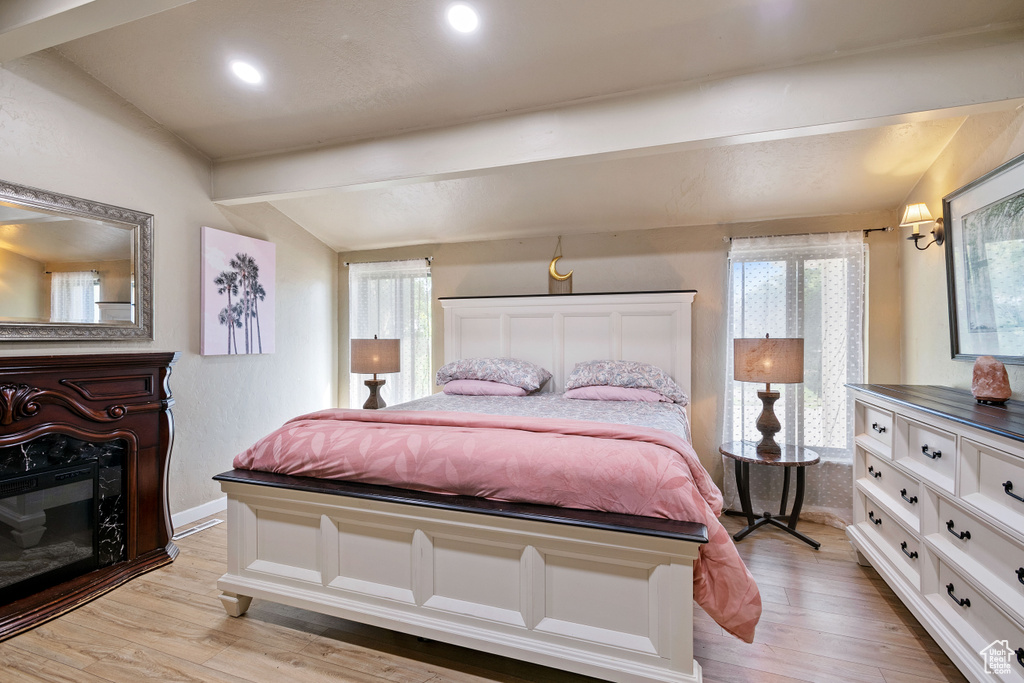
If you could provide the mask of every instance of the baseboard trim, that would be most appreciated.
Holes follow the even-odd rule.
[[[175,533],[182,527],[205,517],[224,512],[227,506],[227,498],[225,496],[177,513],[172,515],[171,520]]]

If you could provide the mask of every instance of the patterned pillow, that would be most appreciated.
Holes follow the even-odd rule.
[[[667,373],[655,366],[637,361],[620,361],[604,360],[578,363],[568,377],[565,386],[566,390],[587,386],[612,386],[653,390],[661,394],[673,402],[684,406],[689,403],[689,398]]]
[[[453,380],[464,379],[482,380],[518,386],[529,392],[535,391],[551,378],[551,373],[539,366],[524,360],[509,358],[470,358],[451,362],[439,369],[436,376],[436,384],[443,385]]]
[[[444,384],[443,393],[451,395],[492,396],[524,396],[528,393],[524,388],[498,382],[481,380],[457,379]]]

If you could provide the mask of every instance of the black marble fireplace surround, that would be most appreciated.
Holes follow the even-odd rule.
[[[0,358],[0,641],[76,607],[127,580],[172,561],[178,552],[172,541],[166,493],[166,476],[173,435],[169,374],[178,353],[144,353]]]

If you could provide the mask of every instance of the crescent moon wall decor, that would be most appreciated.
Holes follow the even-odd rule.
[[[575,271],[571,270],[568,273],[563,275],[558,273],[556,267],[556,263],[562,256],[555,256],[550,263],[549,268],[550,276],[556,280],[561,282],[569,279]]]
[[[564,275],[557,272],[557,261],[562,258],[561,247],[561,236],[559,236],[555,252],[552,259],[549,264],[548,275],[549,273],[549,294],[565,294],[572,293],[572,281],[573,269]]]

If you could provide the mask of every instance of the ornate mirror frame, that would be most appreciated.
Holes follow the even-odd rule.
[[[141,212],[7,182],[0,180],[0,201],[22,208],[71,217],[96,220],[117,225],[133,232],[132,253],[135,282],[135,320],[112,323],[0,322],[0,341],[131,340],[153,340],[153,215]]]

